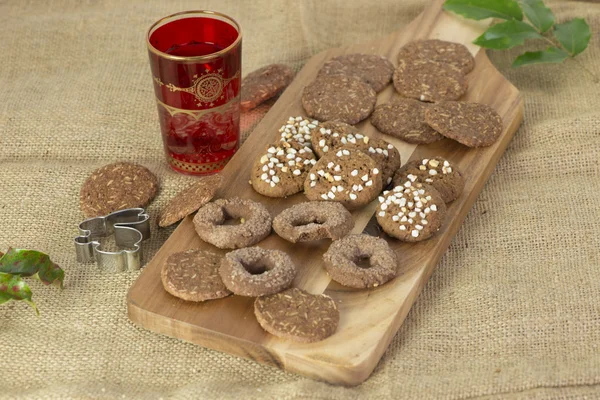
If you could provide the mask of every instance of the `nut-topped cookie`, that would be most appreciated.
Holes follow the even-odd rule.
[[[400,49],[398,59],[404,59],[408,58],[415,59],[421,59],[428,60],[450,64],[459,69],[464,74],[471,72],[475,66],[475,61],[472,55],[466,47],[459,43],[444,41],[436,39],[430,40],[423,40],[409,43]]]
[[[301,145],[297,143],[279,142],[279,143],[268,145],[264,153],[259,156],[252,167],[251,176],[251,183],[254,190],[263,195],[269,197],[286,197],[302,191],[305,180],[308,172],[316,163],[316,159],[312,150],[307,146]]]
[[[393,77],[394,85],[396,89],[402,96],[428,102],[435,102],[447,100],[457,100],[465,93],[468,87],[467,81],[461,70],[450,64],[446,64],[428,60],[410,59],[401,59]]]
[[[388,59],[383,56],[371,54],[354,53],[356,54],[349,54],[336,57],[327,61],[319,71],[319,75],[330,75],[339,74],[356,76],[362,79],[372,87],[377,92],[382,91],[391,80],[394,69],[393,65]]]
[[[411,161],[400,168],[396,173],[393,180],[394,186],[401,185],[408,180],[412,179],[412,175],[417,177],[416,182],[424,183],[430,185],[439,192],[444,202],[448,203],[453,201],[460,196],[464,188],[465,182],[459,170],[447,160],[441,157],[428,158]]]
[[[380,204],[376,212],[377,221],[383,230],[389,235],[400,240],[408,242],[415,242],[427,239],[439,230],[444,220],[446,212],[446,206],[441,196],[433,187],[416,182],[417,176],[411,175],[410,179],[390,191],[385,191],[383,195],[379,197]]]
[[[370,157],[359,150],[343,147],[334,152],[328,153],[317,162],[309,173],[304,185],[305,194],[309,200],[337,201],[350,210],[360,208],[375,199],[382,189],[382,183],[381,172],[376,162]]]
[[[311,147],[311,141],[312,133],[319,127],[319,121],[307,119],[301,116],[289,117],[287,121],[279,130],[281,141],[286,142],[291,144],[295,143]]]

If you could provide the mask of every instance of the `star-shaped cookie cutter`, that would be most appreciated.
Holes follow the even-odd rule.
[[[142,254],[141,242],[150,237],[150,229],[149,216],[143,208],[131,208],[114,212],[105,216],[87,219],[79,224],[80,235],[74,238],[77,261],[81,263],[96,262],[100,268],[114,272],[139,270],[141,266]],[[115,243],[122,250],[115,252],[100,250],[100,243],[97,239],[114,235]]]

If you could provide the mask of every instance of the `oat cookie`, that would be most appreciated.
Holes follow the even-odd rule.
[[[285,142],[279,142],[279,143],[268,145],[265,150],[255,161],[251,171],[251,184],[255,191],[267,197],[287,197],[303,190],[304,181],[309,171],[316,163],[316,159],[312,150],[308,147],[296,143],[292,144]]]
[[[388,59],[380,55],[355,53],[356,54],[349,54],[336,57],[327,61],[319,71],[319,75],[332,75],[339,74],[359,77],[367,83],[377,92],[381,91],[390,83],[394,69],[394,67]]]
[[[165,290],[171,294],[184,300],[197,302],[226,297],[231,293],[224,285],[219,274],[219,268],[223,257],[214,253],[197,249],[184,251],[171,254],[167,259],[161,270],[161,279]]]
[[[446,212],[446,206],[441,196],[433,187],[416,182],[417,176],[411,175],[407,181],[390,191],[385,191],[383,195],[379,197],[380,204],[376,212],[376,217],[380,226],[388,235],[406,242],[415,242],[427,239],[439,230],[444,220]]]
[[[402,59],[394,73],[393,79],[395,88],[402,96],[428,102],[436,102],[446,100],[457,100],[467,91],[468,84],[462,72],[457,68],[449,64],[445,64],[433,61],[424,60]]]
[[[398,261],[395,253],[384,239],[363,234],[359,235],[349,235],[342,239],[333,242],[323,257],[325,264],[325,268],[333,280],[345,286],[356,288],[370,288],[382,285],[395,277],[398,269]],[[357,265],[364,260],[368,260],[368,268]]]
[[[118,162],[101,167],[93,172],[83,184],[80,191],[80,207],[84,215],[88,218],[106,215],[119,210],[130,208],[145,207],[156,196],[158,189],[158,178],[146,168],[140,165],[126,162]]]
[[[213,175],[199,178],[197,182],[190,185],[185,189],[179,192],[167,205],[162,211],[159,218],[159,226],[164,227],[171,225],[177,222],[196,211],[202,206],[212,199],[220,187],[222,182],[222,178],[220,174]]]
[[[420,144],[428,144],[443,139],[443,136],[438,133],[425,122],[425,112],[430,104],[421,102],[417,100],[405,98],[400,98],[391,103],[378,105],[375,109],[370,120],[372,124],[381,132],[401,139],[409,143]]]
[[[272,218],[265,206],[252,200],[235,197],[230,199],[219,199],[200,208],[193,220],[196,232],[202,240],[222,249],[235,249],[250,246],[260,241],[270,234],[271,230]],[[237,220],[241,223],[232,225],[225,224],[227,220]]]
[[[376,92],[367,84],[359,78],[354,76],[336,75],[323,75],[318,77],[314,82],[305,87],[302,96],[302,104],[307,114],[311,117],[321,121],[338,120],[351,124],[355,124],[368,117],[372,112],[376,102]]]
[[[375,199],[382,189],[381,172],[373,159],[360,151],[343,147],[334,152],[328,153],[318,161],[309,173],[304,185],[305,194],[309,200],[320,200],[340,202],[345,207],[350,210],[360,208]]]
[[[339,312],[333,299],[324,294],[314,295],[297,288],[292,288],[273,295],[259,297],[255,300],[254,307],[256,317],[262,328],[273,335],[286,339],[307,343],[320,341],[332,335],[336,331],[339,321]]]
[[[354,221],[352,215],[340,203],[320,201],[314,201],[297,204],[284,210],[277,216],[273,219],[273,228],[279,236],[293,243],[312,241],[328,238],[336,240],[344,236],[350,232],[354,226]]]
[[[496,142],[503,130],[503,125],[501,117],[494,109],[487,105],[479,103],[459,102],[446,102],[434,105],[426,111],[426,121],[431,127],[444,136],[457,141],[462,144],[469,147],[484,147],[489,146]]]
[[[391,144],[381,139],[369,139],[367,145],[366,154],[373,158],[380,167],[382,172],[382,183],[385,188],[392,180],[394,174],[401,164],[400,152]]]
[[[430,185],[438,191],[445,203],[451,202],[460,196],[464,188],[465,182],[463,176],[457,168],[447,160],[441,157],[436,157],[429,159],[421,159],[412,161],[406,164],[399,169],[394,176],[393,182],[394,186],[398,186],[409,180],[414,176],[417,178],[416,182],[424,183]]]
[[[286,123],[279,128],[280,137],[280,141],[289,143],[290,144],[297,144],[311,147],[311,140],[313,132],[318,128],[319,124],[318,120],[310,120],[298,115],[297,117],[289,117]]]
[[[241,98],[240,107],[242,111],[247,111],[256,107],[265,101],[281,93],[292,81],[294,77],[294,72],[289,66],[281,64],[271,64],[250,73],[242,80],[241,91]]]
[[[237,295],[252,297],[273,294],[282,291],[290,286],[297,272],[296,267],[289,256],[284,252],[277,250],[269,250],[258,247],[249,247],[227,253],[220,266],[219,273],[224,284],[230,291]]]
[[[463,74],[467,74],[473,70],[475,66],[475,61],[472,55],[466,47],[459,43],[445,41],[435,39],[431,40],[424,40],[409,43],[399,50],[399,59],[420,59],[433,61],[450,64],[459,69]]]

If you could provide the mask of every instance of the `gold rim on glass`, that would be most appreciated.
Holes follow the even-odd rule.
[[[239,23],[232,18],[222,13],[206,10],[194,10],[190,11],[185,11],[176,13],[165,17],[155,22],[149,29],[146,36],[146,42],[149,50],[160,57],[176,61],[203,61],[216,58],[228,52],[236,46],[238,45],[242,38],[242,32]],[[165,21],[180,16],[187,14],[206,14],[219,17],[227,22],[231,22],[237,30],[238,34],[237,38],[232,44],[225,48],[216,52],[210,54],[199,56],[178,56],[169,54],[161,51],[154,47],[150,42],[150,37],[155,27]]]

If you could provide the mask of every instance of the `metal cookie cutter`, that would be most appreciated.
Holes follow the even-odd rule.
[[[149,216],[143,208],[132,208],[114,212],[106,216],[91,218],[79,223],[79,230],[81,235],[74,238],[77,261],[83,263],[96,261],[100,268],[115,272],[139,270],[141,266],[142,254],[141,242],[150,237],[150,231]],[[123,250],[112,252],[100,250],[100,244],[98,238],[110,236],[114,234],[116,245]]]

